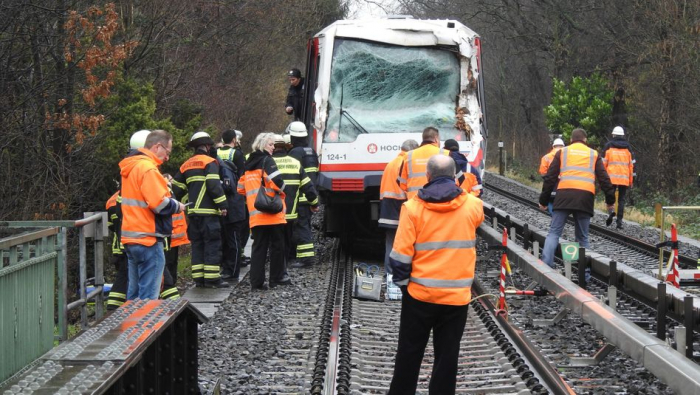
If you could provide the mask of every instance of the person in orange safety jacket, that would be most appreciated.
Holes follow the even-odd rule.
[[[401,152],[391,161],[386,165],[381,179],[380,188],[380,201],[378,227],[385,229],[385,253],[384,264],[386,273],[391,275],[391,268],[389,262],[389,255],[392,249],[395,236],[399,221],[399,215],[402,205],[407,199],[406,194],[400,187],[396,180],[402,167],[408,152],[417,148],[418,144],[415,140],[410,139],[403,142],[401,146]]]
[[[476,261],[476,229],[484,220],[482,201],[457,186],[455,182],[455,162],[447,156],[435,155],[428,160],[426,168],[428,183],[403,205],[393,250],[390,256],[394,282],[401,287],[403,296],[399,332],[399,340],[393,377],[388,394],[415,394],[422,358],[432,330],[435,354],[429,389],[431,394],[453,394],[455,390],[460,341],[465,327]]]
[[[438,154],[449,156],[449,151],[439,148],[440,137],[437,129],[433,127],[426,127],[421,135],[423,140],[420,147],[409,152],[403,166],[397,179],[400,187],[406,194],[409,199],[416,195],[421,188],[427,183],[426,168],[427,162],[431,156]],[[464,181],[463,177],[457,179],[458,185]]]
[[[618,191],[617,202],[617,228],[622,230],[626,194],[629,188],[633,187],[633,180],[636,175],[635,170],[635,160],[631,150],[629,142],[624,138],[624,129],[617,125],[612,132],[613,139],[605,144],[603,151],[603,162],[612,183]]]
[[[459,180],[463,180],[459,186],[473,195],[477,197],[481,197],[483,190],[482,180],[478,170],[474,167],[472,167],[465,155],[459,152],[459,143],[453,139],[447,139],[444,144],[445,149],[449,150],[449,154],[453,159],[457,167],[457,173],[456,178]]]
[[[540,162],[539,173],[543,176],[547,174],[550,165],[554,157],[558,151],[562,149],[565,145],[561,138],[556,138],[553,142],[551,151],[542,157]],[[548,212],[552,215],[553,203],[554,199],[556,195],[556,185],[552,192],[550,201],[548,205]]]
[[[166,181],[157,167],[168,159],[172,148],[172,137],[167,131],[157,130],[151,132],[146,139],[144,147],[139,149],[120,162],[120,174],[122,179],[121,192],[122,199],[121,204],[122,216],[121,241],[126,250],[129,267],[129,281],[127,299],[157,299],[159,293],[165,262],[163,239],[172,233],[172,214],[184,211],[184,205],[171,197]]]
[[[283,191],[285,187],[282,174],[279,170],[272,156],[275,138],[273,133],[260,133],[255,139],[252,146],[253,151],[246,161],[244,175],[239,181],[237,191],[245,196],[250,217],[249,221],[253,239],[251,255],[250,277],[251,289],[256,290],[264,290],[268,288],[265,284],[265,269],[266,259],[269,249],[270,261],[269,286],[288,285],[292,282],[285,273],[285,240],[284,230],[286,210],[284,203],[286,196]],[[262,185],[267,196],[273,197],[276,193],[282,200],[283,206],[281,211],[277,213],[266,213],[255,208],[255,200]]]

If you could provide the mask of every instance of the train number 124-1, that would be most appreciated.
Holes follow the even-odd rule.
[[[346,154],[327,154],[326,157],[327,160],[331,161],[346,160]]]

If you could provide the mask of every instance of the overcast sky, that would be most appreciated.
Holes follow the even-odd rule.
[[[396,0],[350,0],[350,12],[347,18],[353,19],[357,19],[375,17],[381,17],[387,15],[386,9],[391,14],[396,14],[395,9],[398,5]]]

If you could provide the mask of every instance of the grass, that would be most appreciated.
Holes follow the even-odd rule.
[[[654,195],[650,198],[635,197],[635,206],[628,204],[625,208],[624,219],[638,223],[643,226],[656,227],[654,205],[658,202],[666,206],[672,205],[685,206],[699,206],[700,194],[694,196],[692,190],[685,193],[685,198],[681,197],[679,202],[671,202],[669,198],[664,196]],[[700,239],[700,211],[684,212],[666,212],[664,219],[665,223],[665,230],[670,230],[672,222],[676,224],[679,234],[696,240]],[[523,166],[512,166],[505,171],[505,177],[512,179],[522,184],[541,190],[542,186],[541,176],[534,169]],[[599,192],[595,204],[595,208],[603,212],[607,212],[607,207],[604,202],[603,196]],[[499,172],[498,166],[491,166],[486,170],[495,174]],[[641,195],[634,189],[627,194]]]

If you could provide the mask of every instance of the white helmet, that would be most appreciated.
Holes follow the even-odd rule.
[[[283,134],[282,136],[285,143],[286,144],[291,144],[291,135],[289,134]]]
[[[234,130],[236,137],[236,139],[240,141],[243,136],[242,132],[239,130]]]
[[[624,136],[624,130],[621,126],[617,126],[613,129],[612,134],[614,136]]]
[[[289,134],[293,137],[307,137],[308,133],[306,127],[303,122],[298,121],[294,121],[289,124],[285,131],[285,133]]]
[[[278,134],[274,134],[273,138],[275,146],[276,145],[284,145],[285,143],[284,138],[282,135]]]
[[[201,131],[197,131],[199,132],[194,133],[188,143],[188,146],[193,147],[197,147],[201,145],[214,145],[215,143],[207,132]]]
[[[562,139],[560,138],[556,138],[558,139],[555,139],[552,145],[553,147],[560,146],[562,147],[565,146],[565,145]]]
[[[130,149],[135,150],[141,148],[145,146],[146,139],[151,132],[150,130],[140,130],[132,134],[129,144],[130,144]]]

